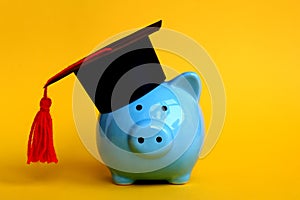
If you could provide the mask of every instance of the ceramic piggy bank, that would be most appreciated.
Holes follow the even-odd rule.
[[[116,41],[96,51],[66,68],[49,79],[44,87],[44,95],[41,101],[41,109],[37,114],[31,129],[28,144],[28,163],[35,162],[57,162],[52,139],[52,123],[49,111],[51,101],[47,96],[47,87],[70,74],[74,73],[100,114],[99,123],[97,121],[96,137],[90,143],[97,144],[98,155],[110,170],[114,183],[123,185],[131,184],[138,180],[165,180],[173,184],[182,184],[188,182],[192,170],[199,156],[203,141],[204,134],[203,119],[199,104],[201,89],[200,79],[196,73],[188,72],[182,74],[167,82],[165,74],[149,35],[159,31],[162,24],[161,20]],[[82,104],[78,103],[74,107]],[[89,125],[84,123],[84,127]],[[83,133],[88,132],[84,129]]]
[[[192,72],[186,72],[167,82],[163,82],[153,90],[142,97],[126,106],[112,112],[100,115],[99,130],[97,137],[97,142],[99,153],[103,161],[108,167],[112,175],[113,182],[117,184],[124,185],[132,184],[137,180],[165,180],[173,184],[184,184],[189,180],[191,172],[198,158],[203,141],[204,131],[202,114],[198,103],[201,91],[201,85],[200,80],[197,74]]]

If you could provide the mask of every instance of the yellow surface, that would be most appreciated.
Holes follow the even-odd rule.
[[[0,1],[1,85],[1,101],[0,105],[2,130],[0,144],[1,159],[0,172],[0,199],[148,199],[300,199],[300,194],[300,144],[299,127],[300,99],[299,57],[300,47],[300,20],[299,1],[190,1],[117,1],[16,1]],[[54,102],[51,112],[54,120],[55,144],[60,163],[56,165],[26,165],[26,149],[28,133],[42,94],[41,88],[47,79],[68,65],[89,53],[99,43],[109,37],[122,31],[143,26],[160,19],[163,19],[163,26],[185,33],[204,46],[216,63],[224,80],[227,97],[227,117],[221,137],[216,147],[208,157],[198,161],[189,183],[183,186],[163,185],[138,185],[122,187],[111,184],[108,170],[88,153],[79,140],[72,117],[72,91],[75,78],[71,76],[50,88],[49,94]]]

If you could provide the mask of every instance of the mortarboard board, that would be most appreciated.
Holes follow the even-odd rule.
[[[149,38],[149,35],[159,30],[161,26],[162,21],[158,21],[130,35],[110,44],[69,66],[48,80],[44,87],[44,96],[40,103],[41,109],[37,114],[32,125],[28,142],[27,163],[34,162],[57,162],[55,151],[53,146],[52,131],[52,121],[49,112],[49,108],[51,104],[51,100],[47,96],[47,87],[52,84],[70,74],[75,73],[78,79],[101,114],[108,113],[116,110],[140,98],[152,90],[165,80],[165,76],[154,49]]]

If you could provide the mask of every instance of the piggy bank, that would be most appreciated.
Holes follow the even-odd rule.
[[[102,160],[109,169],[112,175],[112,179],[115,184],[126,185],[131,184],[138,180],[165,180],[172,184],[185,184],[190,178],[191,172],[198,158],[203,143],[204,131],[204,126],[202,114],[198,103],[201,91],[201,84],[200,79],[196,73],[190,72],[186,72],[167,82],[162,83],[150,92],[126,106],[112,112],[100,115],[97,136],[97,145],[100,156]]]

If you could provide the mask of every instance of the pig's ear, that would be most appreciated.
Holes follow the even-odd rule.
[[[178,76],[169,82],[172,86],[178,87],[186,91],[192,95],[196,100],[199,100],[200,95],[201,91],[201,82],[199,77],[196,73],[192,72],[186,72]]]

